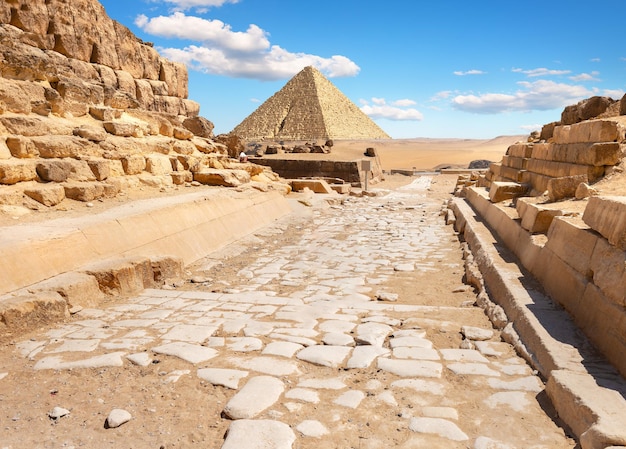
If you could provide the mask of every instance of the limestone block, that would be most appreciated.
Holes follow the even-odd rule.
[[[77,158],[89,156],[99,157],[103,154],[101,148],[91,142],[76,136],[66,136],[51,135],[47,136],[33,136],[31,140],[42,158]]]
[[[171,162],[169,157],[165,155],[159,154],[150,154],[145,157],[146,163],[146,171],[154,175],[159,175],[170,174],[173,170]]]
[[[14,137],[7,137],[6,144],[10,152],[13,157],[25,159],[26,158],[34,158],[39,157],[39,152],[29,138],[18,136]]]
[[[561,200],[567,198],[573,198],[579,185],[584,183],[588,183],[587,175],[578,175],[574,176],[569,176],[554,178],[550,179],[547,184],[548,196],[552,202]]]
[[[180,140],[190,140],[194,135],[191,131],[185,128],[181,127],[175,126],[173,130],[173,137]]]
[[[106,159],[89,159],[87,163],[93,174],[96,180],[101,181],[106,180],[111,174],[111,161]]]
[[[136,99],[136,95],[137,87],[135,82],[135,78],[128,72],[121,70],[115,70],[117,81],[118,91],[119,91],[128,95],[132,98]]]
[[[522,184],[511,182],[493,182],[489,194],[490,202],[495,203],[507,200],[526,195],[528,188],[527,186]]]
[[[230,187],[237,187],[245,183],[250,183],[250,174],[244,170],[228,170],[210,169],[206,168],[201,171],[194,173],[194,180],[203,184],[210,185],[216,185]]]
[[[515,157],[526,158],[530,158],[532,154],[534,145],[533,143],[517,143],[508,147],[506,154],[509,156]]]
[[[148,81],[152,88],[153,93],[156,95],[168,95],[168,88],[167,84],[163,81],[155,80],[148,80]]]
[[[581,298],[589,281],[586,277],[581,274],[558,256],[553,251],[545,247],[541,251],[541,256],[537,258],[532,269],[533,275],[540,281],[546,292],[554,301],[562,306],[574,316],[581,311],[579,309]]]
[[[502,160],[502,165],[508,167],[513,168],[517,170],[526,170],[528,164],[529,158],[525,158],[509,156],[504,156]]]
[[[137,40],[131,31],[125,26],[118,22],[114,22],[115,33],[117,36],[119,44],[117,51],[120,63],[120,69],[131,74],[133,78],[138,79],[143,78],[144,72],[144,65],[142,59],[142,53],[140,49],[141,44]]]
[[[64,298],[70,308],[74,306],[89,307],[97,306],[104,296],[100,290],[96,278],[87,274],[72,271],[67,273],[60,274],[51,278],[28,287],[28,291],[32,293],[36,293],[48,291],[56,292]]]
[[[195,101],[187,99],[182,99],[181,102],[182,108],[181,114],[191,118],[199,116],[200,110],[200,104]],[[182,110],[184,110],[184,113],[182,113]]]
[[[103,104],[104,100],[104,90],[101,86],[76,79],[64,79],[59,81],[56,87],[57,90],[65,102],[65,110],[74,116],[79,117],[88,114],[90,105],[94,105]]]
[[[604,237],[613,245],[622,250],[626,251],[626,196],[608,196],[604,197],[591,197],[584,212],[583,218],[584,222]]]
[[[596,243],[590,262],[590,268],[593,273],[593,283],[601,290],[603,294],[609,298],[617,305],[626,306],[626,252],[611,245],[606,239],[600,238]]]
[[[41,179],[45,181],[64,182],[69,180],[78,181],[93,181],[96,179],[87,162],[85,161],[68,158],[64,159],[57,159],[43,160],[37,163],[37,173]]]
[[[563,211],[560,209],[547,207],[540,204],[536,204],[532,198],[519,198],[516,203],[516,208],[521,219],[521,227],[532,233],[546,233],[550,227],[554,217],[563,215]]]
[[[25,136],[42,136],[50,134],[71,134],[71,130],[69,127],[65,128],[64,124],[59,124],[55,125],[46,120],[42,117],[38,117],[17,115],[4,115],[0,114],[0,122],[8,132],[9,134]]]
[[[72,182],[63,184],[65,191],[65,196],[70,199],[83,202],[89,202],[105,196],[105,190],[103,184],[96,182]]]
[[[107,87],[117,91],[118,85],[118,81],[117,76],[114,69],[108,66],[100,64],[93,64],[93,66],[97,71],[99,75],[100,81],[105,88]]]
[[[8,160],[0,160],[0,184],[11,185],[20,182],[35,180],[37,178],[36,167],[36,162],[33,160],[26,160],[10,159]]]
[[[555,127],[561,123],[559,122],[552,122],[547,124],[543,125],[540,135],[539,139],[547,141],[553,137]]]
[[[140,77],[149,80],[159,81],[161,62],[161,58],[157,51],[152,46],[144,45],[140,45],[139,49],[141,53],[141,58],[143,65],[143,75]],[[165,87],[165,91],[167,92],[167,87]]]
[[[20,88],[20,83],[27,84],[24,82],[14,81],[0,78],[0,101],[2,102],[5,111],[23,114],[29,114],[31,111],[31,105],[29,96]],[[43,88],[41,88],[41,97],[44,98],[43,93]]]
[[[153,279],[157,286],[160,286],[168,280],[184,278],[185,272],[183,258],[172,256],[158,256],[156,257],[151,257],[151,266],[153,275]]]
[[[145,288],[155,287],[151,262],[148,258],[141,258],[139,259],[126,259],[98,262],[89,266],[84,269],[85,273],[96,278],[100,289],[104,294],[115,296],[136,294],[140,292]]]
[[[557,126],[554,131],[554,139],[555,143],[567,144],[576,143],[620,142],[624,140],[625,129],[621,124],[615,121],[605,120],[591,120],[571,125]]]
[[[85,125],[78,128],[75,128],[73,134],[76,136],[81,137],[90,141],[95,142],[100,142],[106,140],[107,136],[107,133],[104,128]]]
[[[124,173],[127,175],[133,175],[138,174],[145,170],[146,166],[146,161],[143,155],[128,155],[121,158],[121,162],[124,169]]]
[[[174,115],[185,115],[185,109],[181,99],[177,97],[171,96],[167,96],[155,95],[153,106],[149,109],[153,109],[155,111],[169,114]]]
[[[0,322],[4,323],[9,329],[16,330],[25,330],[42,324],[60,321],[69,317],[67,303],[64,298],[57,293],[49,292],[43,292],[36,294],[31,294],[25,293],[21,295],[4,297],[0,301]]]
[[[109,182],[111,177],[118,177],[125,176],[124,166],[122,161],[117,159],[108,159],[109,171]],[[98,177],[98,174],[94,172],[94,176]],[[93,172],[93,167],[92,170]]]
[[[107,132],[116,136],[127,137],[143,137],[143,132],[140,126],[134,123],[113,121],[107,121],[103,123],[104,128]]]
[[[590,186],[586,183],[581,183],[577,188],[575,194],[575,198],[578,199],[582,199],[597,195],[598,193],[596,189]]]
[[[172,181],[174,185],[182,185],[186,183],[186,182],[190,182],[193,181],[193,175],[191,172],[187,171],[175,171],[170,174],[172,178]]]
[[[333,193],[333,190],[327,182],[323,180],[299,180],[292,180],[291,182],[292,190],[296,192],[301,191],[307,188],[316,193],[323,193],[328,194]]]
[[[180,98],[187,98],[188,94],[187,88],[188,80],[187,68],[182,64],[167,60],[162,58],[159,79],[166,82],[169,88],[169,92],[168,95]]]
[[[7,145],[6,140],[2,138],[0,138],[0,160],[4,160],[11,159],[13,156],[11,152],[11,151]]]
[[[528,164],[528,170],[540,174],[556,178],[556,177],[560,177],[582,175],[587,175],[591,181],[596,180],[604,174],[604,168],[585,165],[572,164],[570,163],[536,159],[531,159]]]
[[[159,128],[159,134],[169,137],[173,137],[173,133],[174,127],[171,122],[167,121],[164,121],[160,123]]]
[[[119,119],[122,115],[122,111],[116,109],[103,106],[91,106],[89,109],[89,113],[92,117],[96,119],[104,122],[108,122]]]
[[[197,150],[201,152],[206,154],[219,153],[220,151],[220,147],[216,146],[212,140],[199,137],[195,136],[190,140],[195,146]]]
[[[184,155],[192,155],[196,153],[197,149],[196,145],[190,141],[186,140],[175,140],[173,144],[172,148],[176,153]]]
[[[525,171],[509,167],[502,165],[500,168],[500,177],[507,180],[515,182],[522,182]]]
[[[213,131],[214,127],[213,123],[203,117],[199,117],[198,116],[186,118],[183,122],[183,126],[192,133],[196,136],[204,138],[209,138],[213,137]]]
[[[548,239],[545,245],[548,248],[579,273],[589,279],[594,275],[590,267],[592,255],[599,237],[584,224],[579,218],[571,217],[556,217],[553,221],[547,235]]]
[[[63,187],[59,185],[42,185],[32,188],[28,188],[24,189],[24,194],[38,202],[46,206],[54,206],[65,200],[65,191]]]
[[[155,102],[155,96],[153,92],[151,84],[148,80],[140,79],[135,79],[136,91],[136,97],[140,104],[142,109],[152,110]]]
[[[582,298],[579,314],[574,317],[576,323],[610,362],[620,370],[623,376],[626,372],[626,331],[624,327],[626,323],[626,311],[623,306],[618,305],[609,299],[593,284],[589,282]]]

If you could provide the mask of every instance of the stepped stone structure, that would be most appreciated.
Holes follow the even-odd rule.
[[[53,207],[67,198],[83,201],[115,196],[122,190],[139,186],[168,187],[194,183],[234,186],[254,179],[271,184],[280,179],[269,170],[252,164],[239,164],[228,157],[228,147],[215,141],[212,123],[199,115],[199,104],[188,98],[188,76],[185,66],[162,58],[153,47],[134,36],[129,29],[108,17],[103,7],[95,0],[9,0],[0,2],[0,204]]]
[[[484,175],[473,177],[477,181],[461,180],[457,195],[464,197],[534,277],[553,301],[568,311],[576,325],[585,332],[593,343],[622,374],[626,375],[626,117],[618,115],[620,102],[587,100],[564,110],[565,125],[559,122],[546,125],[542,131],[540,139],[510,146],[501,162],[492,164]],[[601,104],[600,112],[603,118],[579,119],[590,105]],[[614,110],[613,115],[606,112],[609,108]]]
[[[289,141],[327,139],[389,139],[390,137],[314,67],[308,66],[298,73],[280,90],[267,100],[247,118],[233,129],[231,133],[247,140],[285,140]]]

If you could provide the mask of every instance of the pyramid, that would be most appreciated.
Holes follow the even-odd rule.
[[[391,139],[388,135],[350,100],[319,71],[309,65],[296,75],[280,90],[267,100],[250,115],[234,128],[232,133],[246,140],[282,140],[367,139]]]

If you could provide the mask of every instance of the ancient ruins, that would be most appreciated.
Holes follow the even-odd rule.
[[[280,90],[267,100],[250,115],[234,128],[232,133],[250,141],[272,140],[277,141],[324,141],[328,139],[390,139],[388,135],[315,68],[310,65],[297,74]]]
[[[355,160],[341,161],[332,151],[330,139],[388,139],[382,131],[313,67],[307,67],[228,135],[214,136],[212,123],[199,115],[199,105],[188,97],[186,67],[160,57],[153,47],[110,18],[96,0],[12,0],[0,2],[0,342],[0,447],[212,447],[224,449],[356,448],[597,449],[626,448],[626,98],[619,101],[597,96],[564,109],[561,120],[507,149],[501,161],[460,175],[432,174],[410,178],[400,186],[362,191],[363,175],[383,177],[375,148]],[[236,159],[244,140],[308,141],[297,155],[259,153],[244,164]],[[308,173],[320,173],[328,180],[288,180]],[[346,177],[331,185],[338,172]]]

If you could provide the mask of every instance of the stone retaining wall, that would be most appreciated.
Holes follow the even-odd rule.
[[[323,178],[337,178],[356,187],[360,187],[364,186],[365,180],[365,173],[362,169],[361,160],[347,161],[319,160],[295,159],[255,158],[249,159],[256,164],[270,167],[283,178],[290,179],[318,177]],[[377,182],[381,180],[383,175],[381,167],[377,158],[369,158],[365,160],[371,161],[371,169],[368,175],[368,182]]]
[[[626,239],[626,198],[611,202],[612,213],[604,214],[592,210],[606,208],[607,199],[595,198],[586,207],[591,210],[584,215],[595,218],[565,217],[553,217],[547,231],[547,236],[535,235],[523,228],[514,209],[490,201],[485,188],[471,187],[466,190],[466,197],[472,206],[496,233],[501,241],[517,256],[523,265],[541,284],[549,296],[568,311],[575,322],[615,367],[626,377],[626,252],[621,246]],[[611,232],[614,244],[596,230]],[[589,227],[590,222],[596,229]]]

